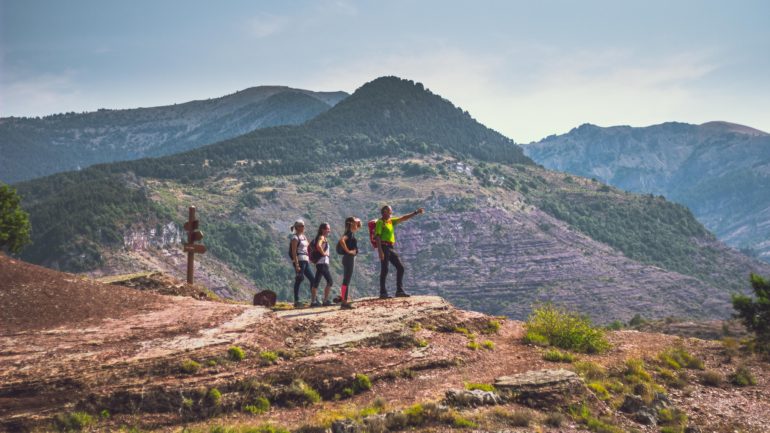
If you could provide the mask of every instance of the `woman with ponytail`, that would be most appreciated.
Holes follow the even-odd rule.
[[[355,263],[355,258],[358,253],[357,242],[354,234],[361,227],[361,223],[360,219],[350,216],[345,221],[345,231],[337,246],[337,252],[343,256],[342,261],[344,272],[340,295],[342,309],[350,309],[354,308],[349,300],[349,294],[350,290],[349,286]]]

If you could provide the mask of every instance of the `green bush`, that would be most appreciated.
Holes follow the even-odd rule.
[[[228,349],[228,356],[230,360],[238,362],[242,361],[245,357],[245,353],[243,349],[237,346],[233,346]]]
[[[467,343],[467,347],[472,350],[477,350],[481,347],[479,343],[475,341],[470,341]]]
[[[739,366],[734,373],[730,375],[730,382],[736,386],[743,387],[745,386],[756,385],[756,380],[750,370],[745,366]]]
[[[570,363],[575,360],[575,356],[567,352],[563,352],[559,350],[555,349],[544,351],[543,355],[543,359],[550,362],[565,362]]]
[[[700,359],[692,355],[682,348],[671,348],[659,354],[659,359],[670,367],[676,370],[683,368],[703,370],[705,368],[703,360]]]
[[[320,402],[321,398],[319,393],[309,385],[300,379],[295,379],[289,387],[286,394],[289,399],[288,403],[290,404],[309,405]]]
[[[360,374],[355,374],[355,378],[353,382],[353,390],[357,393],[372,389],[371,379],[367,375],[358,373]]]
[[[495,343],[489,340],[484,340],[481,345],[486,349],[489,350],[494,350],[495,348]]]
[[[187,374],[193,374],[199,371],[201,367],[201,365],[197,362],[193,360],[186,360],[181,363],[180,368],[181,372]]]
[[[739,294],[732,296],[733,307],[737,311],[736,315],[748,330],[755,333],[758,349],[766,351],[770,351],[770,283],[764,278],[756,274],[750,274],[750,282],[754,292],[755,298]]]
[[[241,430],[241,433],[290,433],[290,431],[282,427],[274,426],[270,424],[265,424],[255,427],[247,427]]]
[[[605,387],[601,382],[591,382],[586,385],[600,400],[604,401],[609,400],[611,396]]]
[[[454,413],[451,418],[451,423],[453,427],[460,428],[476,428],[478,427],[476,423],[461,416],[460,414]]]
[[[263,365],[270,365],[275,363],[278,359],[278,354],[272,351],[263,351],[259,353],[259,357]]]
[[[490,392],[494,392],[496,390],[494,386],[490,384],[482,383],[465,383],[465,385],[464,386],[466,390],[478,390]]]
[[[80,431],[90,426],[95,422],[92,416],[85,412],[72,412],[65,414],[59,414],[54,417],[54,425],[56,429],[63,432]]]
[[[532,342],[541,341],[543,337],[549,344],[563,349],[567,349],[585,353],[598,353],[606,351],[610,346],[604,336],[604,331],[593,326],[589,318],[548,303],[534,309],[526,324],[526,333],[525,340]]]
[[[208,406],[213,407],[219,406],[221,403],[222,393],[216,388],[210,388],[206,394],[206,402]]]
[[[600,365],[590,361],[579,361],[574,363],[575,372],[585,379],[592,380],[600,379],[606,376],[607,372],[605,368]]]
[[[501,326],[500,322],[497,320],[492,319],[488,321],[483,331],[484,333],[489,334],[493,334],[498,332]]]
[[[270,402],[267,398],[263,397],[258,397],[253,400],[252,404],[246,405],[243,408],[244,412],[247,412],[253,414],[260,414],[264,413],[268,411],[270,407]]]

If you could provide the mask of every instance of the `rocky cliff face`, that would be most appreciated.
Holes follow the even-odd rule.
[[[697,251],[709,252],[696,260],[694,277],[630,259],[622,252],[596,240],[538,208],[533,190],[526,194],[477,177],[473,173],[478,166],[466,161],[459,170],[457,161],[450,158],[410,158],[410,164],[448,168],[442,175],[403,176],[399,160],[385,160],[349,165],[353,177],[338,182],[334,171],[311,176],[261,178],[261,186],[251,187],[236,174],[245,167],[187,194],[185,201],[170,200],[186,188],[171,182],[146,182],[154,198],[184,214],[187,205],[196,204],[202,224],[230,222],[230,229],[225,236],[203,239],[210,247],[201,264],[202,274],[207,274],[213,291],[247,300],[251,293],[243,289],[225,289],[220,282],[250,278],[258,285],[267,285],[283,299],[291,299],[292,272],[285,254],[290,224],[298,217],[306,219],[308,233],[312,236],[320,222],[329,221],[333,229],[332,242],[341,235],[343,219],[352,214],[365,221],[376,217],[380,206],[389,202],[399,215],[423,206],[428,212],[398,227],[398,248],[407,267],[406,286],[411,293],[440,295],[461,307],[524,320],[534,303],[552,301],[586,313],[599,322],[627,321],[637,313],[649,318],[679,317],[726,318],[730,313],[729,293],[745,289],[743,282],[750,271],[770,274],[770,266],[749,259],[708,236],[694,241]],[[560,175],[537,168],[520,166],[494,175],[496,180],[524,185],[531,179],[544,179],[538,190],[553,191],[565,188],[614,197],[618,204],[625,200],[622,193],[600,193],[601,184],[586,180],[563,182]],[[353,280],[354,296],[377,295],[379,265],[369,244],[365,225],[358,235],[361,251]],[[340,257],[332,253],[332,266],[336,290],[341,280]],[[151,245],[142,254],[155,257],[167,254],[147,240],[134,244]],[[131,272],[131,259],[118,259],[129,251],[114,251],[111,261],[125,263],[124,272]],[[252,234],[267,233],[259,243],[247,244]],[[395,289],[395,274],[392,270],[388,285],[391,292]],[[308,283],[302,283],[302,297],[308,298]],[[257,273],[259,267],[269,267],[268,275]],[[147,239],[145,234],[132,239]]]
[[[688,206],[702,223],[726,243],[768,261],[770,257],[770,226],[766,223],[770,217],[770,135],[748,127],[722,122],[710,122],[701,126],[679,123],[668,123],[642,128],[622,126],[603,128],[586,124],[560,136],[552,136],[524,147],[527,155],[548,168],[594,178],[629,191],[661,195]]]

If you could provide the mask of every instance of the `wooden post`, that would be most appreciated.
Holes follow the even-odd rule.
[[[188,256],[187,267],[187,281],[190,285],[194,283],[194,253],[202,254],[206,252],[206,247],[201,244],[195,244],[195,242],[203,239],[203,233],[198,228],[199,222],[196,218],[196,206],[189,206],[189,220],[184,224],[184,228],[188,233],[188,242],[183,244],[183,251],[187,252]]]

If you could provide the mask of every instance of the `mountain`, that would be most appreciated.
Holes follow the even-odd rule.
[[[661,195],[688,207],[699,220],[722,241],[751,255],[770,261],[770,149],[770,134],[745,126],[724,122],[710,122],[700,125],[669,123],[640,128],[620,126],[606,128],[585,124],[563,135],[548,137],[536,143],[525,146],[525,153],[548,168],[597,179],[628,191]]]
[[[524,319],[534,302],[551,301],[566,304],[601,321],[627,320],[639,313],[648,316],[725,317],[730,314],[729,293],[746,290],[748,272],[770,274],[770,265],[751,259],[721,244],[683,207],[660,198],[630,194],[590,180],[553,172],[533,164],[515,143],[474,120],[462,110],[414,82],[386,76],[366,84],[335,107],[303,125],[265,128],[225,141],[167,157],[99,165],[78,172],[64,173],[18,184],[24,207],[30,212],[34,243],[21,255],[24,259],[56,268],[99,275],[159,269],[183,275],[184,259],[179,243],[188,205],[197,206],[208,252],[200,258],[197,279],[221,296],[249,300],[256,287],[275,290],[283,300],[289,297],[292,274],[286,255],[288,228],[297,217],[305,218],[311,233],[322,220],[330,222],[337,237],[345,217],[375,218],[384,203],[393,205],[397,214],[425,206],[428,213],[398,228],[399,246],[407,266],[407,288],[417,294],[437,294],[462,307]],[[360,255],[353,285],[357,294],[375,294],[378,264],[369,247]],[[331,266],[338,277],[340,265],[336,257]]]
[[[736,340],[710,341],[654,333],[623,330],[605,332],[612,350],[598,354],[564,353],[558,361],[553,359],[554,350],[525,342],[525,323],[460,309],[437,296],[416,296],[404,299],[354,299],[355,311],[329,307],[296,310],[285,306],[275,309],[134,290],[42,268],[0,255],[0,301],[0,422],[0,430],[11,432],[45,431],[242,432],[370,432],[505,431],[528,424],[530,429],[547,432],[685,431],[685,426],[711,431],[766,432],[770,364],[739,349]],[[757,381],[756,386],[737,386],[725,380],[737,371]]]
[[[58,114],[39,118],[0,118],[0,181],[10,183],[26,180],[54,173],[84,168],[93,164],[174,154],[270,126],[300,124],[327,110],[347,96],[346,92],[316,92],[279,86],[262,86],[248,89],[218,98],[159,107],[118,110],[101,109],[95,112]]]

